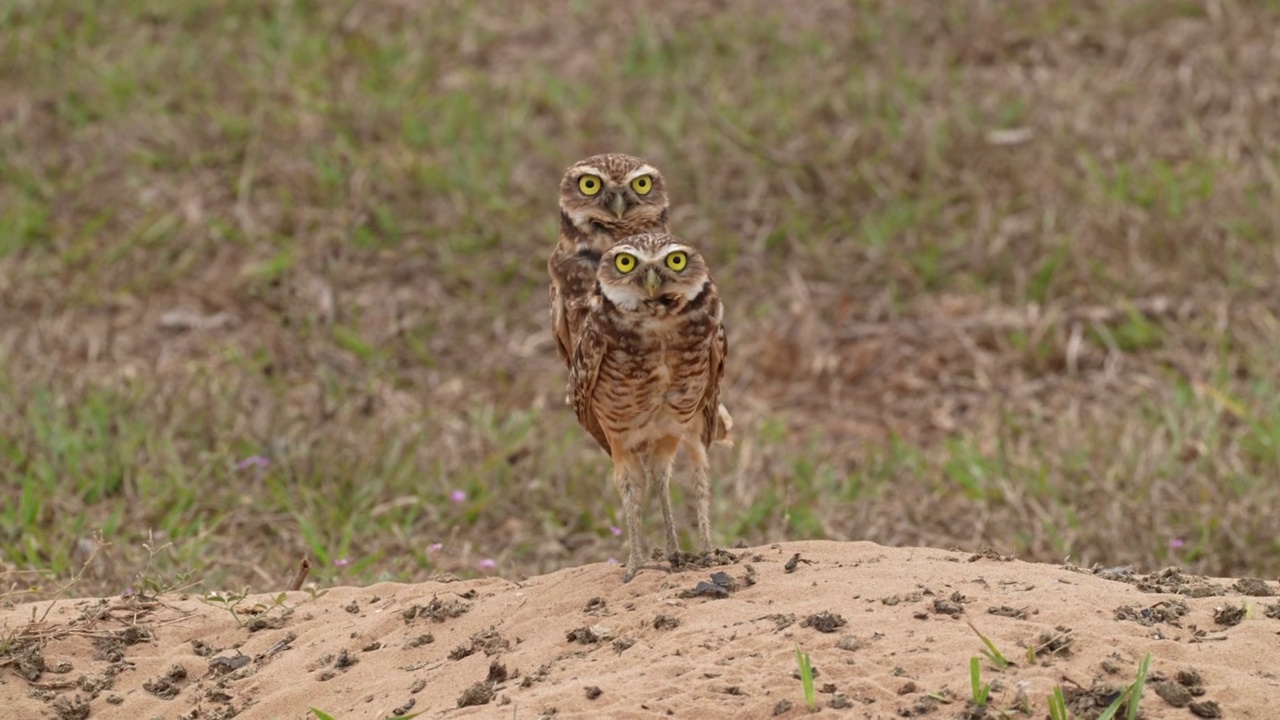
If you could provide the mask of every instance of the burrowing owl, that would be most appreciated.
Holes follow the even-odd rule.
[[[697,250],[669,234],[647,234],[625,238],[603,253],[572,354],[570,369],[573,402],[580,424],[611,454],[630,547],[624,580],[629,581],[640,566],[642,555],[641,512],[651,470],[657,475],[668,557],[679,551],[668,492],[674,458],[679,446],[684,445],[691,461],[697,507],[698,531],[703,551],[711,551],[710,484],[707,448],[725,435],[727,416],[718,400],[727,349],[721,301],[704,260]]]
[[[626,154],[602,154],[580,161],[568,169],[560,185],[560,232],[558,242],[549,260],[551,321],[558,351],[566,366],[570,362],[574,342],[586,312],[587,299],[596,282],[596,269],[602,254],[618,240],[631,235],[668,231],[668,202],[663,179],[658,170],[641,159]]]

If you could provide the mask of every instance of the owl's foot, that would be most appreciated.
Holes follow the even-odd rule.
[[[634,567],[628,566],[623,576],[623,583],[629,583],[634,576],[642,569],[659,570],[668,573],[672,572],[673,568],[664,564],[656,563],[644,563],[638,564]]]

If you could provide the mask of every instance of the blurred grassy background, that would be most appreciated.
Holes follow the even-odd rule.
[[[32,569],[67,577],[106,539],[76,592],[120,592],[146,573],[192,572],[207,585],[281,589],[305,554],[323,583],[422,578],[439,571],[519,576],[622,554],[607,461],[561,403],[563,376],[546,325],[545,259],[555,239],[557,183],[566,166],[597,151],[631,152],[654,162],[668,178],[676,233],[706,249],[727,305],[732,357],[724,399],[736,414],[738,445],[714,452],[716,538],[725,545],[817,537],[1001,549],[1031,559],[1153,567],[1172,562],[1210,573],[1274,576],[1280,571],[1280,291],[1280,42],[1280,2],[1178,0],[975,2],[669,2],[648,13],[614,2],[191,1],[12,0],[0,8],[0,568],[7,585],[33,583]]]

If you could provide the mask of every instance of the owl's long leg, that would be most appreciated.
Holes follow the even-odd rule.
[[[648,513],[648,505],[653,483],[652,462],[650,458],[642,455],[638,457],[642,473],[642,482],[640,487],[639,506],[640,513],[642,518]]]
[[[694,479],[694,487],[696,500],[698,529],[701,547],[704,552],[709,552],[713,549],[711,535],[710,508],[711,491],[708,456],[704,445],[697,439],[688,439],[684,444],[689,457],[691,469]]]
[[[679,546],[675,528],[670,496],[670,483],[674,458],[679,446],[679,441],[675,438],[659,442],[656,446],[649,462],[650,466],[655,468],[658,476],[658,492],[661,505],[666,543],[666,551],[668,558],[675,557],[679,551]]]
[[[629,546],[628,559],[623,580],[629,582],[641,566],[643,554],[643,541],[641,528],[640,505],[643,496],[644,470],[636,456],[624,450],[615,450],[613,454],[614,466],[614,483],[621,500],[623,515],[627,530],[627,539]]]

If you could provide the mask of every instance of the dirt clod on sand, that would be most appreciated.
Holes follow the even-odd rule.
[[[476,683],[464,690],[457,700],[457,707],[461,708],[471,706],[488,704],[494,697],[496,693],[494,684],[486,681]]]
[[[1210,581],[1206,578],[1186,573],[1178,567],[1171,567],[1154,573],[1133,577],[1129,581],[1145,592],[1163,594],[1177,594],[1194,598],[1214,597],[1226,594],[1227,590],[1223,584]]]
[[[1204,718],[1219,718],[1223,717],[1223,713],[1218,703],[1212,700],[1206,700],[1204,701],[1192,702],[1188,707],[1191,713],[1197,717]]]
[[[800,625],[803,627],[809,627],[823,633],[833,633],[838,629],[846,625],[846,621],[841,615],[827,611],[823,611],[808,616],[801,621]]]
[[[1234,591],[1242,595],[1256,597],[1271,597],[1277,595],[1277,590],[1271,587],[1266,581],[1256,578],[1242,578],[1235,583],[1232,587]]]
[[[1247,616],[1248,607],[1242,604],[1240,605],[1228,605],[1215,609],[1213,617],[1214,622],[1225,627],[1232,627],[1238,624]]]
[[[1191,703],[1194,698],[1187,688],[1180,684],[1166,680],[1159,680],[1152,683],[1152,687],[1156,694],[1168,704],[1173,707],[1178,708],[1185,707]]]
[[[1180,619],[1190,611],[1185,601],[1176,600],[1160,601],[1148,607],[1137,607],[1126,605],[1118,607],[1115,611],[1115,618],[1122,620],[1130,620],[1145,626],[1152,626],[1162,622],[1177,626]]]

